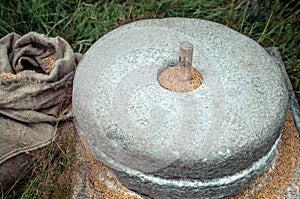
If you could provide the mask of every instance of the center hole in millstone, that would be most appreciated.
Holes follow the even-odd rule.
[[[194,90],[198,88],[202,84],[201,80],[201,76],[200,74],[196,69],[192,68],[193,50],[193,44],[187,41],[184,41],[180,43],[179,54],[179,61],[177,66],[171,66],[167,68],[160,73],[158,75],[158,81],[159,83],[162,87],[171,91],[180,92],[189,92]]]
[[[191,76],[190,80],[184,81],[181,80],[178,75],[180,68],[180,66],[176,65],[177,66],[172,66],[168,67],[158,74],[158,78],[157,78],[160,85],[161,86],[166,89],[171,91],[184,93],[185,92],[189,92],[194,90],[201,86],[202,83],[200,74],[196,69],[192,68],[191,72]]]

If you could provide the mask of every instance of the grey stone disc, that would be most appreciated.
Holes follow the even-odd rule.
[[[251,39],[223,25],[198,19],[169,18],[169,19],[146,20],[133,23],[120,27],[101,38],[91,47],[80,62],[75,76],[73,94],[73,106],[79,132],[86,142],[87,148],[100,160],[115,170],[125,186],[140,193],[159,198],[169,197],[174,198],[186,197],[195,198],[202,196],[219,197],[237,193],[251,182],[260,173],[266,168],[274,156],[287,111],[288,101],[288,94],[280,68],[264,49]],[[177,63],[179,44],[183,41],[190,41],[194,46],[193,66],[201,73],[203,84],[196,90],[186,93],[177,93],[163,89],[157,81],[157,76],[162,69]]]

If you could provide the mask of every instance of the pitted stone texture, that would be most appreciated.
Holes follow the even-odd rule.
[[[261,46],[249,38],[220,24],[197,19],[168,18],[168,19],[139,21],[119,28],[104,36],[92,46],[82,59],[77,70],[74,83],[73,106],[80,134],[86,139],[86,145],[97,158],[116,170],[124,184],[131,188],[131,184],[139,185],[136,191],[158,197],[166,197],[173,193],[172,198],[184,197],[190,189],[184,186],[176,186],[176,180],[184,179],[195,181],[195,195],[199,196],[205,188],[209,188],[207,197],[220,197],[220,192],[226,195],[236,193],[242,189],[239,183],[248,184],[268,165],[273,153],[271,149],[279,138],[286,114],[288,102],[288,94],[281,71],[276,63]],[[164,89],[157,83],[157,75],[164,67],[177,64],[179,43],[186,40],[194,44],[193,66],[201,73],[203,84],[196,90],[186,93],[176,93]],[[240,181],[231,177],[253,165],[256,161],[260,164],[251,171],[242,176]],[[150,191],[146,180],[148,175],[161,180],[155,187],[156,180],[149,183],[154,191]],[[214,186],[213,181],[227,177],[229,178],[221,184]],[[203,181],[208,182],[207,186],[199,183]]]
[[[135,170],[126,169],[126,172],[114,171],[118,176],[119,181],[126,185],[128,189],[142,193],[147,196],[151,196],[151,198],[155,198],[159,199],[162,198],[166,199],[181,198],[193,198],[197,199],[201,198],[210,198],[208,199],[220,198],[231,195],[235,195],[239,193],[250,185],[255,179],[258,175],[266,171],[266,169],[271,163],[275,156],[277,152],[277,148],[280,140],[281,135],[275,143],[269,152],[269,153],[246,169],[233,175],[211,180],[176,179],[168,179],[155,176],[151,175],[146,175],[142,173]]]

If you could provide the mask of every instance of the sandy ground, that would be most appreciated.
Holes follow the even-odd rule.
[[[267,171],[261,176],[246,190],[238,195],[230,197],[226,197],[226,199],[300,199],[300,141],[290,113],[289,112],[285,125],[281,140],[276,157]],[[83,146],[80,141],[77,144],[77,151],[79,155],[76,163],[73,167],[73,181],[74,185],[73,190],[73,199],[77,198],[88,199],[93,198],[122,199],[135,199],[139,198],[143,199],[147,197],[142,197],[127,189],[118,181],[116,177],[110,169],[95,159]]]

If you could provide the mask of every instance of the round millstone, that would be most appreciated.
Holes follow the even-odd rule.
[[[87,52],[79,64],[74,80],[73,99],[74,112],[79,133],[88,149],[102,162],[114,169],[119,179],[126,187],[141,194],[156,198],[197,198],[201,197],[218,198],[239,193],[267,168],[274,156],[286,115],[288,104],[288,92],[280,69],[276,63],[262,47],[249,38],[223,25],[199,19],[170,18],[146,20],[122,26],[102,37]],[[202,83],[200,87],[190,92],[183,93],[171,91],[164,88],[158,83],[158,75],[168,67],[178,65],[178,48],[182,41],[188,41],[194,45],[193,68],[200,72]]]

